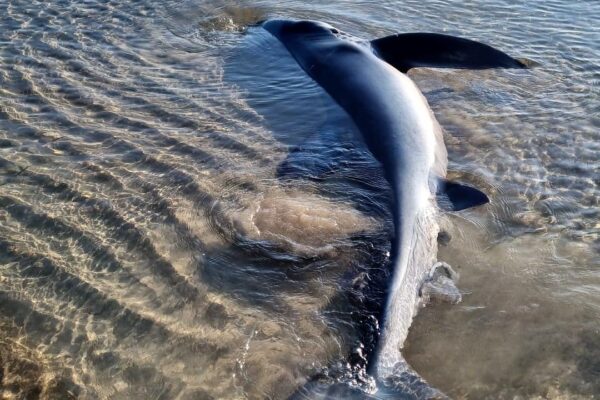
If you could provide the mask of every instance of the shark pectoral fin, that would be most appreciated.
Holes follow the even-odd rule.
[[[417,67],[476,69],[501,68],[527,68],[529,64],[524,63],[488,45],[471,40],[447,35],[432,33],[409,33],[405,34],[398,34],[371,41],[372,47],[379,57],[405,74],[409,69]]]
[[[473,187],[443,179],[441,179],[438,184],[437,195],[437,201],[440,208],[447,211],[458,211],[477,206],[488,203],[489,199],[487,195],[481,191]]]

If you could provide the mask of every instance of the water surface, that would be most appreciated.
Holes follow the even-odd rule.
[[[481,187],[493,200],[488,206],[445,217],[442,223],[452,239],[438,254],[458,270],[464,301],[459,305],[435,305],[420,311],[403,350],[409,362],[432,384],[457,399],[587,399],[600,395],[600,24],[600,6],[597,1],[550,1],[537,3],[490,0],[476,2],[418,1],[192,1],[6,0],[0,3],[0,364],[0,392],[5,398],[218,399],[284,398],[313,374],[344,358],[357,344],[352,281],[365,269],[381,266],[390,243],[389,189],[376,162],[369,156],[345,114],[303,73],[278,42],[252,23],[274,16],[326,21],[362,41],[398,32],[429,31],[459,35],[488,43],[514,56],[535,60],[540,66],[528,71],[463,71],[420,69],[411,72],[445,130],[450,176]]]

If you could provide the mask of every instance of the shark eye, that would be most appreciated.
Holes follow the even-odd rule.
[[[333,34],[338,34],[339,32],[339,30],[335,28],[332,28],[330,29]]]

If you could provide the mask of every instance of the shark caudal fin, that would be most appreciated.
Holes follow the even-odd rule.
[[[309,381],[290,396],[287,400],[451,400],[445,394],[431,386],[402,359],[395,367],[391,375],[380,380],[376,380],[369,386],[368,391],[358,386],[356,380],[351,379],[345,380],[324,379],[317,377]]]
[[[437,33],[409,33],[405,34],[398,34],[371,41],[372,48],[380,58],[404,73],[415,67],[451,68],[470,69],[506,68],[528,68],[527,64],[512,57],[488,45],[471,40]]]

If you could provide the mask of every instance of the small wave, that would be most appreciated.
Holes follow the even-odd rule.
[[[260,7],[234,3],[218,0],[201,3],[193,2],[184,5],[179,4],[167,7],[166,18],[168,29],[173,35],[199,45],[222,45],[224,40],[229,34],[242,32],[248,27],[266,18],[266,10]]]

